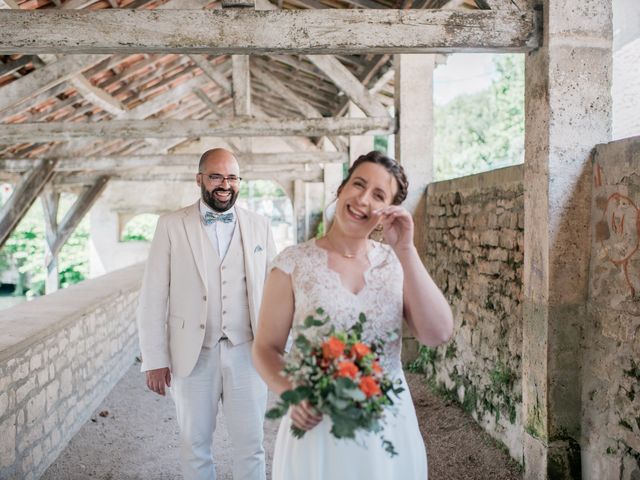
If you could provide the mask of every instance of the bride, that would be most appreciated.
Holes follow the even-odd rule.
[[[407,195],[408,183],[402,167],[392,159],[376,151],[359,157],[338,189],[334,220],[325,237],[287,248],[274,259],[265,287],[253,352],[255,366],[272,391],[279,395],[293,386],[280,373],[284,364],[285,347],[291,328],[295,334],[306,317],[321,306],[338,330],[346,330],[356,322],[360,313],[365,313],[367,320],[363,334],[365,342],[395,331],[398,338],[385,343],[382,362],[385,371],[394,378],[401,380],[405,389],[394,402],[395,411],[385,416],[384,437],[393,443],[398,455],[390,458],[376,434],[360,434],[356,440],[336,439],[330,434],[332,419],[320,415],[309,405],[304,403],[291,409],[283,419],[278,432],[273,461],[273,480],[396,480],[423,480],[427,478],[427,459],[413,404],[401,366],[401,333],[403,318],[419,342],[433,347],[445,342],[452,334],[453,320],[448,303],[423,266],[413,241],[414,227],[411,215],[400,205]],[[369,237],[373,230],[382,226],[385,244],[372,241]],[[301,439],[296,438],[289,432],[292,424],[307,431]]]

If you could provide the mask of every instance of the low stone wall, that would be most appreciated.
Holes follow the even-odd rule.
[[[143,266],[136,265],[71,287],[0,312],[0,479],[37,479],[57,457],[72,437],[89,418],[91,414],[131,365],[137,352],[135,313]]]
[[[584,323],[582,402],[582,451],[583,477],[587,480],[605,479],[628,480],[640,478],[640,250],[640,136],[596,147],[593,168],[594,175],[592,209],[592,240],[588,313]]]
[[[436,349],[422,348],[415,367],[425,372],[433,386],[445,394],[454,397],[491,434],[507,446],[513,458],[522,461],[522,440],[523,430],[521,414],[522,398],[521,382],[522,324],[522,278],[524,226],[523,166],[516,166],[429,185],[426,198],[426,231],[421,253],[431,275],[444,292],[452,307],[455,318],[455,331],[449,343]]]

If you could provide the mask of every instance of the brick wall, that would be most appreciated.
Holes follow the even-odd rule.
[[[94,279],[0,312],[0,479],[37,479],[56,458],[134,361],[137,350],[135,313],[143,266],[137,265]]]
[[[488,431],[507,446],[515,459],[522,460],[521,377],[522,327],[521,293],[522,283],[524,208],[522,166],[515,166],[467,177],[430,184],[426,199],[426,232],[422,249],[422,256],[432,277],[443,290],[451,305],[455,316],[455,329],[451,342],[436,349],[423,349],[415,366],[425,372],[433,386],[445,394],[456,398],[469,413]]]

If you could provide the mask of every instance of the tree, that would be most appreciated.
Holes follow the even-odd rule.
[[[476,173],[523,162],[524,152],[524,56],[517,54],[495,56],[496,77],[489,88],[474,94],[461,95],[443,106],[436,107],[434,117],[436,134],[434,155],[435,179],[442,180]]]

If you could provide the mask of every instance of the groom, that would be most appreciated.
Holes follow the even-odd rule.
[[[251,351],[267,267],[276,252],[268,219],[234,205],[239,192],[240,180],[238,162],[232,153],[223,149],[212,149],[202,155],[196,180],[202,196],[195,204],[159,218],[149,254],[139,301],[138,326],[143,370],[150,389],[163,396],[169,386],[175,402],[180,431],[182,471],[185,479],[216,479],[212,448],[212,440],[220,400],[231,438],[234,480],[264,480],[266,475],[263,442],[263,421],[266,408],[267,389],[251,363]]]

